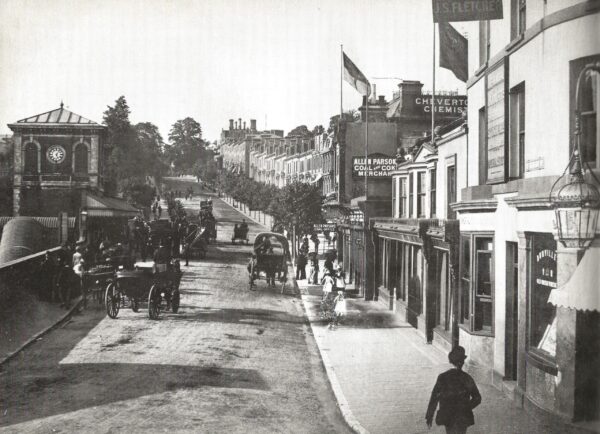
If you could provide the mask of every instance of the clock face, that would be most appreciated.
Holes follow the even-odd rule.
[[[61,146],[57,145],[52,145],[47,151],[47,158],[50,162],[54,164],[58,164],[62,163],[65,159],[66,155],[66,153],[65,149]]]

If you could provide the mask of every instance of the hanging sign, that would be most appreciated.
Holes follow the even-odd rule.
[[[507,136],[505,132],[506,110],[505,67],[505,63],[501,63],[499,66],[488,72],[486,81],[487,103],[487,111],[486,116],[487,126],[486,130],[487,138],[487,182],[492,183],[505,182],[505,166],[506,140]]]
[[[313,228],[315,232],[329,232],[336,231],[338,226],[334,223],[326,223],[324,224],[315,224],[314,223]]]
[[[477,21],[502,19],[503,15],[502,0],[432,0],[433,22]]]

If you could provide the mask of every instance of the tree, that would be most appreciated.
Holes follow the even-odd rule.
[[[288,134],[288,136],[292,136],[309,137],[311,136],[311,132],[308,129],[306,125],[300,125],[291,130]]]
[[[169,160],[176,170],[181,171],[191,172],[194,165],[202,157],[201,152],[205,148],[205,144],[202,138],[202,130],[200,125],[197,121],[190,117],[186,117],[185,119],[179,120],[174,123],[169,134],[170,145],[166,149],[166,153]]]
[[[321,195],[320,190],[316,185],[303,183],[297,181],[282,188],[276,198],[271,201],[267,211],[270,214],[274,216],[276,223],[291,231],[294,221],[300,233],[311,233],[313,230],[313,224],[323,222],[321,207]]]

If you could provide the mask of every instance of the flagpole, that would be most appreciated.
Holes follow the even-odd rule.
[[[365,202],[368,198],[368,149],[369,145],[368,144],[369,140],[368,136],[369,126],[368,109],[369,105],[370,89],[370,84],[368,87],[368,93],[366,98],[365,117],[365,168],[366,166],[364,179],[365,193]]]
[[[340,44],[340,50],[341,55],[340,60],[340,122],[341,122],[343,115],[343,44]]]
[[[434,21],[433,26],[433,59],[432,70],[433,84],[432,88],[431,109],[431,143],[434,144],[435,140],[434,130],[435,128],[435,92],[436,76],[435,72],[436,68],[436,26]]]

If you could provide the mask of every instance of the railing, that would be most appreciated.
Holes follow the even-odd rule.
[[[89,182],[90,178],[88,174],[22,174],[22,181],[27,182]]]
[[[44,281],[45,276],[40,275],[39,266],[47,250],[53,254],[58,251],[61,247],[54,247],[56,248],[46,249],[40,252],[20,258],[15,260],[0,264],[0,306],[2,305],[13,296],[24,291],[39,291],[42,284],[48,288],[51,286],[51,282]]]

